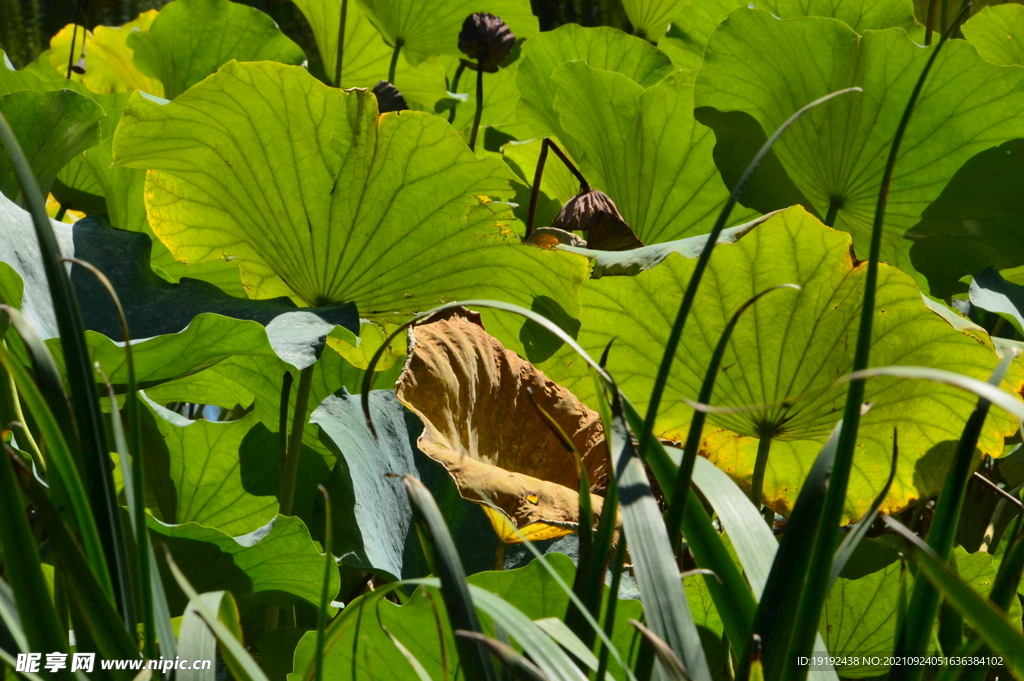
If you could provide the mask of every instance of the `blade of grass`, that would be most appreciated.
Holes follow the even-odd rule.
[[[853,462],[865,388],[863,380],[856,380],[850,383],[843,415],[843,427],[840,434],[824,506],[816,523],[819,529],[806,548],[812,553],[808,566],[814,575],[830,574]],[[855,371],[866,369],[869,365],[882,234],[889,189],[902,141],[916,104],[932,66],[949,36],[948,30],[933,49],[917,81],[896,130],[883,175],[874,218],[867,264],[861,313],[852,366]],[[828,580],[811,580],[803,591],[792,595],[800,602],[799,613],[808,624],[794,641],[788,654],[792,658],[808,654],[813,643],[811,632],[816,631],[828,590]],[[806,676],[806,668],[801,668],[793,678],[799,681]],[[769,663],[766,676],[771,681],[781,678],[773,674]]]
[[[45,202],[32,171],[5,117],[0,112],[0,143],[5,149],[17,176],[22,195],[31,214],[55,311],[66,368],[74,424],[77,430],[82,457],[80,473],[85,482],[90,504],[110,573],[110,580],[124,624],[134,626],[131,599],[131,591],[125,555],[120,513],[100,408],[78,303],[65,266],[59,261],[61,254],[54,232],[45,211]]]
[[[0,547],[3,551],[5,572],[4,577],[9,580],[24,636],[25,652],[37,651],[68,652],[67,643],[59,625],[43,572],[38,550],[30,529],[26,512],[27,505],[18,487],[12,464],[16,454],[5,442],[0,463]]]
[[[679,659],[668,645],[640,622],[630,618],[629,623],[636,628],[651,645],[660,663],[665,676],[672,681],[692,681]]]
[[[897,427],[893,428],[893,456],[889,476],[882,489],[876,497],[868,511],[849,533],[843,541],[835,555],[830,576],[830,589],[835,582],[873,523],[883,502],[887,495],[896,476],[898,460],[898,438]]]
[[[911,547],[911,555],[918,568],[918,572],[962,615],[990,650],[1004,653],[1004,664],[1019,678],[1024,677],[1024,656],[1019,652],[1024,650],[1024,638],[1010,622],[1005,612],[976,592],[950,569],[932,549],[904,526],[899,532]],[[887,517],[886,522],[895,529],[902,526],[897,520]]]
[[[403,479],[412,505],[418,535],[432,573],[439,575],[443,597],[451,628],[483,633],[458,552],[439,509],[427,488],[416,478],[407,475]],[[461,638],[456,641],[464,675],[470,681],[497,681],[494,668],[484,650],[468,639]]]
[[[673,548],[677,550],[681,539],[681,524],[694,465],[702,437],[703,428],[707,412],[695,411],[683,450],[683,456],[676,475],[672,500],[666,516],[666,525]],[[744,312],[752,307],[759,299],[776,290],[787,289],[801,291],[801,287],[794,284],[782,284],[757,293],[737,309],[722,332],[705,373],[698,401],[706,404],[710,403],[716,379],[732,333]]]
[[[638,433],[639,441],[638,453],[642,461],[646,459],[647,451],[654,437],[653,431],[663,395],[683,330],[704,272],[709,262],[712,251],[725,227],[732,210],[753,174],[764,158],[784,132],[809,110],[845,93],[863,91],[858,86],[833,92],[804,106],[783,123],[761,147],[744,172],[719,215],[696,262],[667,341],[651,393],[642,431]]]
[[[125,492],[135,545],[135,574],[141,621],[143,625],[143,654],[146,659],[157,659],[157,634],[153,587],[152,580],[159,580],[159,573],[150,560],[151,548],[146,522],[144,495],[145,484],[144,461],[141,450],[141,427],[139,398],[130,330],[124,310],[116,291],[109,279],[96,266],[77,258],[62,259],[91,272],[109,294],[118,317],[125,352],[126,384],[124,409],[127,428],[123,428],[114,390],[108,379],[104,377],[111,403],[112,429],[121,466]],[[168,648],[166,644],[163,652],[172,652],[174,648],[173,637]]]
[[[321,597],[318,612],[316,636],[315,661],[315,681],[321,681],[323,677],[323,670],[324,644],[330,601],[330,587],[332,571],[338,571],[333,555],[333,540],[331,502],[329,493],[323,485],[319,485],[318,488],[324,500],[325,527],[324,534],[324,567],[321,592]]]
[[[462,630],[455,630],[456,637],[465,637],[487,647],[503,666],[516,679],[520,681],[550,681],[539,668],[512,647],[506,644],[476,632],[470,632]]]
[[[645,617],[652,631],[670,647],[696,681],[710,681],[711,675],[697,629],[692,617],[666,529],[658,505],[654,498],[641,461],[633,447],[619,395],[614,392],[611,403],[613,420],[611,431],[606,431],[606,436],[611,438],[624,527],[645,612]]]
[[[927,542],[942,562],[949,560],[954,543],[969,480],[973,471],[975,449],[991,405],[987,399],[981,396],[965,425],[949,472],[935,506],[933,519],[928,533]],[[941,600],[938,589],[928,580],[919,579],[915,582],[904,627],[898,632],[894,655],[927,655],[932,623],[939,613]],[[999,385],[1017,354],[1008,351],[987,382],[994,388]],[[894,670],[893,679],[921,679],[924,670]]]
[[[202,599],[178,567],[168,549],[164,546],[167,563],[173,576],[181,589],[194,605],[196,611],[203,619],[213,632],[219,642],[230,655],[234,657],[239,666],[238,670],[231,670],[239,676],[239,681],[268,681],[266,676],[243,645]]]
[[[48,462],[47,475],[50,493],[63,518],[77,530],[90,566],[97,576],[101,593],[112,598],[113,591],[99,532],[94,522],[88,496],[72,454],[55,415],[28,372],[6,347],[0,345],[0,361],[13,380],[28,411],[34,419],[46,449]],[[6,312],[12,319],[21,318],[15,310],[0,305],[0,313]]]

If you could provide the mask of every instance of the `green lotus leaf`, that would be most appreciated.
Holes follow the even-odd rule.
[[[73,40],[77,54],[73,61],[77,62],[85,54],[83,44],[88,44],[88,53],[84,64],[85,74],[71,73],[71,80],[82,83],[90,90],[97,93],[129,92],[138,89],[157,96],[164,96],[164,88],[160,81],[143,74],[134,63],[132,50],[127,44],[128,37],[134,33],[148,31],[153,21],[158,15],[157,10],[149,10],[138,15],[136,19],[121,26],[96,26],[93,31],[87,31],[81,26],[69,24],[59,31],[50,41],[49,62],[56,72],[66,74]]]
[[[1024,38],[1024,7],[1016,3],[986,7],[976,14],[963,24],[962,31],[965,38],[974,44],[981,56],[990,61],[1002,65],[1024,65],[1024,47],[1021,43]]]
[[[152,517],[147,518],[152,540],[166,544],[176,563],[198,592],[222,590],[230,591],[243,606],[255,603],[266,603],[289,607],[303,601],[315,608],[319,606],[323,573],[323,556],[302,521],[294,517],[276,516],[271,522],[249,534],[233,537],[219,530],[192,523],[173,525],[164,524]],[[165,587],[172,615],[181,614],[189,600],[179,589],[164,560],[158,560],[158,564]],[[340,581],[338,573],[332,573],[330,595],[336,595]]]
[[[363,317],[388,317],[435,306],[439,301],[463,298],[495,298],[532,306],[536,290],[543,290],[567,312],[579,307],[574,292],[586,273],[584,259],[518,244],[510,232],[511,208],[488,198],[511,196],[508,180],[515,175],[496,157],[478,159],[442,118],[414,111],[377,116],[374,96],[366,91],[340,91],[320,84],[303,69],[266,62],[247,64],[232,63],[172,103],[160,105],[135,95],[113,140],[115,165],[151,169],[146,181],[147,211],[152,228],[177,258],[189,262],[230,256],[238,263],[251,297],[262,298],[286,295],[303,304],[355,303]]]
[[[551,78],[556,69],[567,61],[584,60],[590,67],[618,72],[645,88],[652,86],[672,72],[673,66],[669,58],[648,42],[609,27],[584,28],[574,24],[567,24],[557,29],[539,34],[524,44],[516,78],[521,98],[516,110],[519,122],[528,126],[537,137],[550,136],[562,138],[561,127],[554,105],[559,88]]]
[[[880,661],[891,653],[895,640],[897,610],[892,606],[899,601],[901,566],[898,560],[881,569],[856,579],[839,578],[828,594],[824,614],[824,629],[827,633],[828,650],[841,654],[856,651],[857,656],[878,656]],[[845,678],[863,678],[880,676],[888,672],[888,665],[877,665],[860,664],[837,666],[837,671]]]
[[[402,52],[416,61],[431,55],[444,55],[463,56],[458,47],[458,39],[463,23],[468,16],[476,12],[487,12],[499,16],[520,40],[538,33],[538,22],[531,9],[531,3],[527,0],[359,0],[360,8],[379,31],[390,46],[402,43]]]
[[[990,592],[999,567],[999,561],[997,557],[985,551],[970,553],[961,546],[955,546],[953,554],[957,571],[961,579],[968,584],[978,593],[987,596]],[[1009,619],[1019,632],[1022,627],[1022,607],[1019,599],[1011,599],[1008,611]]]
[[[640,37],[655,43],[659,41],[684,5],[689,5],[688,0],[623,0],[623,7],[634,29],[634,34]]]
[[[840,22],[816,17],[780,20],[765,11],[738,9],[711,36],[695,92],[696,104],[724,111],[742,111],[756,118],[765,131],[773,131],[796,110],[813,100],[837,89],[857,85],[865,92],[845,95],[807,113],[773,147],[790,177],[822,216],[835,209],[834,226],[852,233],[859,251],[866,253],[882,175],[892,137],[931,48],[922,49],[900,29],[866,32],[862,37]],[[1024,105],[1024,68],[995,66],[983,60],[971,45],[954,40],[942,51],[923,90],[903,143],[889,192],[881,256],[884,261],[914,273],[908,253],[911,242],[903,237],[964,163],[977,153],[1024,134],[1024,120],[1016,115]],[[976,248],[968,237],[957,241],[957,252],[968,258]],[[963,83],[985,83],[985,88],[965,89]]]
[[[36,177],[42,192],[47,194],[61,168],[81,152],[98,142],[98,122],[104,115],[103,109],[88,98],[70,90],[43,91],[21,90],[0,96],[0,109],[10,125]],[[21,194],[13,169],[5,153],[0,159],[0,191],[12,200]]]
[[[342,65],[342,86],[371,88],[388,77],[393,48],[388,46],[381,35],[355,2],[348,2]],[[396,67],[395,83],[411,107],[432,111],[435,103],[446,96],[445,72],[438,58],[430,58],[414,65],[401,58]],[[331,0],[297,0],[295,3],[310,24],[327,77],[333,82],[336,75],[338,40],[342,3]]]
[[[134,51],[134,64],[145,74],[158,79],[163,85],[165,98],[173,99],[232,60],[247,61],[271,60],[291,64],[301,64],[306,57],[297,45],[281,32],[271,17],[254,8],[227,0],[175,0],[162,8],[147,30],[134,32],[127,37],[127,47]]]
[[[913,0],[892,0],[885,2],[869,0],[768,0],[756,4],[757,8],[766,10],[783,19],[814,16],[839,19],[857,32],[898,27],[913,33],[915,38],[922,28],[916,22]],[[735,0],[698,0],[685,5],[672,22],[672,29],[666,37],[659,40],[658,46],[677,59],[676,53],[688,52],[690,56],[684,57],[686,66],[699,66],[709,39],[717,26],[725,20],[731,11],[750,4]]]
[[[734,244],[718,246],[713,253],[679,347],[656,426],[657,435],[673,440],[685,440],[693,411],[683,400],[696,397],[721,330],[737,309],[756,293],[783,283],[799,284],[803,291],[775,291],[746,313],[734,331],[711,402],[722,407],[766,406],[739,413],[709,414],[700,451],[744,487],[750,485],[759,438],[772,438],[764,484],[766,501],[781,513],[790,511],[805,475],[842,413],[848,386],[833,382],[851,371],[866,264],[853,258],[850,235],[825,227],[798,206],[776,214]],[[900,510],[912,501],[936,493],[975,400],[972,394],[924,381],[873,379],[867,382],[865,401],[874,405],[863,417],[847,500],[846,516],[856,518],[868,508],[890,471],[893,425],[899,428],[899,469],[883,509]],[[678,303],[697,261],[672,254],[656,267],[632,277],[611,277],[588,281],[583,290],[580,344],[596,356],[614,339],[607,367],[642,410],[646,405]],[[986,380],[999,359],[986,335],[957,330],[926,306],[911,277],[888,265],[880,267],[871,356],[872,365],[934,366]],[[588,402],[593,400],[593,382],[575,359],[566,355],[542,369]],[[978,448],[996,457],[1003,453],[1003,438],[1016,431],[1014,420],[1002,413],[990,414]],[[1014,393],[1024,379],[1016,368],[1002,386]]]
[[[21,90],[25,89],[34,90],[42,89],[43,80],[30,69],[16,69],[5,52],[0,48],[0,94],[7,94],[16,90]]]
[[[381,625],[401,642],[423,666],[431,679],[462,678],[454,642],[440,596],[436,590],[419,587],[401,607],[371,594],[356,599],[332,622],[326,633],[324,649],[324,679],[330,681],[351,680],[396,681],[417,678],[412,669],[396,651],[394,644]],[[469,575],[467,581],[502,598],[532,620],[554,617],[563,618],[569,597],[537,560],[526,566],[518,569]],[[636,646],[631,645],[635,630],[626,620],[642,618],[642,608],[638,600],[622,599],[617,602],[615,624],[610,638],[629,663],[635,658]],[[316,631],[306,633],[296,649],[294,671],[288,678],[295,681],[312,674],[316,645]],[[571,560],[564,555],[550,554],[547,559],[554,570],[564,582],[572,583],[575,571]],[[485,633],[494,637],[494,630],[489,618],[482,618]],[[612,662],[609,670],[618,668]]]
[[[236,536],[252,532],[265,525],[278,513],[279,435],[268,430],[252,412],[236,422],[212,422],[203,419],[192,421],[147,399],[144,403],[149,414],[142,419],[149,432],[145,449],[150,485],[160,484],[168,493],[156,492],[163,521],[170,524],[196,523]],[[309,515],[318,484],[325,480],[330,470],[321,455],[303,448],[296,485],[296,497],[306,508],[294,510],[296,515]]]
[[[572,61],[557,68],[551,79],[560,87],[553,107],[559,115],[565,144],[569,147],[591,185],[609,195],[635,234],[646,244],[669,241],[710,232],[729,193],[711,157],[715,141],[713,132],[693,119],[692,86],[684,84],[668,88],[659,85],[645,89],[622,74],[593,68],[581,61]],[[731,220],[735,224],[753,217],[751,210],[734,210]]]

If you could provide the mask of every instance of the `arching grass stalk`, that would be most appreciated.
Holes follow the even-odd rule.
[[[342,0],[337,47],[334,84],[340,89],[341,86],[343,57],[348,6],[348,0]]]
[[[846,498],[865,390],[865,380],[856,380],[851,382],[844,411],[843,422],[817,537],[810,563],[810,574],[826,575],[830,573],[835,546]],[[896,130],[882,178],[873,225],[865,281],[860,322],[852,367],[855,372],[866,369],[869,364],[881,244],[888,194],[900,148],[916,103],[923,89],[929,72],[951,32],[947,29],[933,50],[920,75]],[[809,580],[802,594],[799,622],[811,623],[793,640],[792,655],[803,655],[810,652],[828,588],[828,579]],[[801,677],[807,672],[804,667]]]
[[[673,548],[677,552],[681,539],[682,520],[691,483],[693,469],[702,436],[703,427],[708,413],[702,410],[695,410],[684,446],[682,459],[676,476],[670,504],[666,517],[666,525]],[[741,316],[760,299],[773,291],[784,289],[800,291],[801,287],[794,284],[781,284],[762,291],[746,301],[733,315],[720,336],[705,374],[698,400],[701,404],[709,404],[711,399],[716,379],[731,336]]]
[[[388,81],[393,85],[395,85],[395,75],[400,51],[404,44],[404,39],[400,38],[396,38],[394,48],[389,67],[388,76]]]
[[[87,270],[95,276],[110,296],[118,317],[124,344],[127,389],[124,406],[127,424],[125,431],[126,448],[130,455],[131,485],[125,485],[125,492],[128,499],[136,551],[136,577],[137,591],[140,601],[140,618],[143,625],[144,655],[147,659],[155,659],[158,655],[152,584],[151,580],[150,547],[144,499],[144,459],[141,449],[141,418],[133,351],[131,345],[131,336],[124,309],[110,280],[94,265],[76,258],[61,259]]]
[[[580,183],[580,193],[589,191],[590,187],[583,175],[556,143],[546,136],[542,141],[531,189],[530,203],[528,209],[525,237],[529,237],[532,233],[535,222],[540,189],[549,149],[555,153]]]
[[[813,101],[799,110],[783,123],[764,144],[750,163],[729,197],[708,237],[689,281],[671,330],[652,390],[642,432],[638,434],[639,439],[638,456],[644,461],[653,436],[653,431],[663,394],[688,315],[691,309],[702,277],[707,266],[713,249],[734,207],[754,172],[782,134],[805,113],[815,107],[845,93],[863,91],[858,86],[836,91]]]
[[[0,142],[5,149],[17,176],[21,192],[31,215],[42,258],[42,263],[54,306],[64,359],[71,404],[78,441],[67,443],[81,454],[80,472],[88,494],[90,506],[97,528],[118,609],[125,624],[134,623],[130,583],[124,547],[120,510],[106,438],[103,414],[100,408],[80,308],[65,265],[59,261],[61,252],[45,209],[45,201],[31,168],[6,118],[0,112]]]

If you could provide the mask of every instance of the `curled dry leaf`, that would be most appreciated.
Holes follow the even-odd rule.
[[[533,542],[568,535],[578,527],[578,472],[573,454],[563,445],[541,415],[538,406],[556,422],[573,443],[587,471],[593,490],[603,486],[605,458],[603,454],[604,435],[599,415],[528,362],[506,349],[484,330],[478,314],[462,308],[436,315],[409,329],[409,358],[395,388],[399,400],[420,417],[425,427],[418,443],[421,450],[446,468],[464,498],[482,504],[502,542],[511,543],[522,541],[514,529]],[[595,516],[600,514],[603,497],[591,494]]]

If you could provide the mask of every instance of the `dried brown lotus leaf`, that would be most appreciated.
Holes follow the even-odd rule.
[[[578,524],[578,474],[574,458],[543,419],[532,399],[560,426],[579,452],[593,489],[600,489],[605,479],[604,435],[599,415],[485,332],[478,314],[461,308],[434,317],[409,329],[409,358],[395,388],[399,400],[421,419],[425,428],[417,443],[422,451],[445,467],[464,498],[484,505],[497,533],[506,544],[520,541],[513,527],[531,540],[551,539],[572,533]],[[600,513],[604,498],[591,494],[595,516]]]

